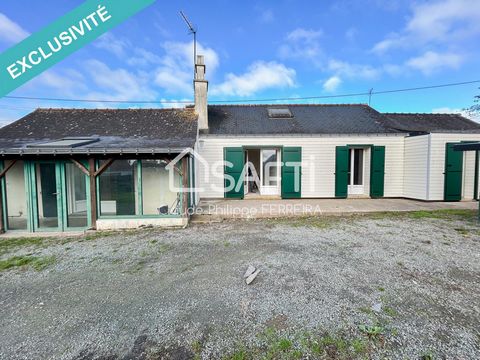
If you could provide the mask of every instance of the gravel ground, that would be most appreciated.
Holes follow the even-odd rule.
[[[417,359],[432,353],[436,358],[465,359],[480,358],[480,231],[473,219],[455,218],[414,218],[410,216],[369,217],[319,219],[238,221],[193,226],[179,230],[148,229],[134,232],[109,234],[104,237],[49,240],[38,245],[9,248],[2,258],[31,254],[38,256],[56,256],[56,262],[39,271],[23,266],[0,272],[0,359],[102,359],[221,358],[241,348],[247,356],[250,349],[265,349],[269,347],[267,332],[290,340],[297,352],[287,352],[288,346],[272,357],[355,358],[354,354],[343,355],[340,344],[335,351],[315,352],[298,338],[319,338],[325,334],[365,339],[368,348],[359,350],[358,356],[373,358]],[[251,286],[244,284],[243,273],[250,263],[262,270]],[[256,358],[255,351],[248,356]]]

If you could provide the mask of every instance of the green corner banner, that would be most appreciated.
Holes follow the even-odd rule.
[[[4,52],[0,56],[0,97],[4,96],[33,78],[87,44],[94,40],[107,31],[157,0],[87,0],[83,4],[56,21]]]

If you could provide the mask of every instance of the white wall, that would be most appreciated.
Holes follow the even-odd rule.
[[[9,169],[5,176],[7,196],[7,201],[8,217],[16,217],[25,218],[27,217],[26,198],[25,184],[24,171],[24,165],[23,161],[17,161],[13,167]],[[11,161],[5,161],[5,167],[8,166]]]
[[[149,215],[159,215],[158,209],[162,206],[167,205],[170,212],[172,210],[172,206],[176,201],[178,192],[174,191],[181,186],[179,173],[173,170],[173,184],[174,188],[170,189],[170,172],[164,168],[156,167],[148,167],[144,166],[142,169],[142,181],[143,203],[143,213]]]
[[[476,141],[480,141],[480,134],[451,134],[435,133],[431,135],[431,148],[430,171],[429,193],[428,200],[443,200],[444,196],[445,147],[447,142]],[[475,156],[472,154],[465,153],[464,158],[464,167],[463,171],[464,177],[464,182],[462,187],[464,191],[464,196],[466,200],[473,198],[473,180],[474,176]]]
[[[418,199],[427,200],[428,155],[429,151],[429,135],[424,135],[405,138],[404,161],[404,197]]]
[[[207,166],[200,161],[197,162],[197,186],[203,188],[201,198],[223,198],[223,165],[224,147],[247,146],[295,146],[302,147],[302,198],[331,198],[335,196],[335,156],[336,146],[343,146],[349,144],[371,144],[385,147],[385,197],[403,197],[403,177],[404,135],[390,134],[387,135],[337,135],[315,136],[275,136],[221,137],[210,135],[204,135],[200,137],[197,150],[203,159],[208,163],[208,167],[215,166],[207,170]]]

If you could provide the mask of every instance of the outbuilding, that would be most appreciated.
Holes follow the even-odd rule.
[[[185,190],[190,183],[192,161],[189,153],[178,159],[184,149],[194,147],[197,134],[197,119],[192,109],[91,110],[83,109],[38,109],[19,120],[0,129],[1,179],[2,215],[0,221],[3,230],[33,232],[128,228],[145,225],[184,226],[187,222],[186,210],[192,200]]]

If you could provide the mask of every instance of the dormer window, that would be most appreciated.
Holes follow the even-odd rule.
[[[276,119],[293,118],[293,114],[291,112],[289,108],[268,108],[268,114],[269,118]]]

